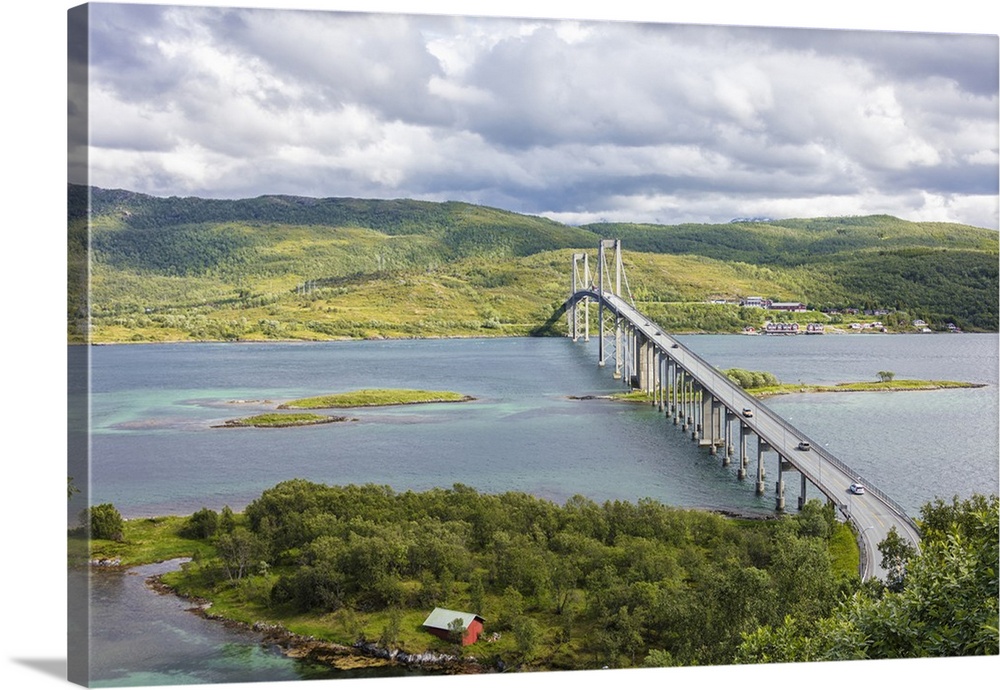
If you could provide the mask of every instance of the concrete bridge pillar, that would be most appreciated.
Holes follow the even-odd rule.
[[[724,418],[724,427],[723,442],[725,446],[725,451],[723,459],[723,467],[727,467],[731,464],[734,449],[732,443],[732,431],[731,426],[736,417],[727,408],[723,410]]]
[[[701,403],[705,396],[704,392],[696,382],[692,381],[692,418],[693,423],[692,430],[692,440],[699,441],[704,427],[704,411]]]
[[[655,379],[654,387],[653,406],[658,407],[658,411],[662,412],[663,408],[663,385],[662,387],[663,378],[662,374],[663,366],[662,355],[659,349],[654,347]]]
[[[688,414],[689,403],[688,388],[688,378],[685,371],[681,369],[680,378],[680,413],[679,415],[682,427],[682,431],[687,431],[690,424],[690,420]]]
[[[784,485],[783,474],[787,464],[787,461],[779,455],[778,460],[778,479],[776,483],[776,510],[780,512],[784,511],[785,507]]]
[[[739,438],[740,452],[739,456],[740,460],[740,466],[737,473],[738,479],[743,480],[746,478],[747,472],[748,460],[746,446],[746,434],[749,428],[740,421],[739,430]]]
[[[708,428],[707,435],[710,446],[710,455],[718,455],[718,448],[720,444],[721,430],[722,405],[715,397],[710,395],[707,410],[709,411],[710,417],[707,427]]]
[[[766,451],[770,450],[770,446],[762,439],[758,436],[757,465],[756,495],[761,496],[765,493],[765,473],[764,469],[763,456]]]
[[[801,480],[800,485],[800,494],[798,498],[798,504],[797,506],[800,511],[803,507],[807,499],[807,481],[805,473],[800,473]]]

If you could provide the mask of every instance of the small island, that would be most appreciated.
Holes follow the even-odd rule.
[[[279,405],[277,409],[319,409],[369,407],[444,402],[465,402],[474,400],[473,397],[450,391],[436,391],[401,389],[362,389],[354,391],[293,400]]]
[[[228,420],[214,428],[280,428],[304,426],[349,421],[349,418],[306,413],[265,413],[245,418]]]
[[[841,383],[830,385],[799,383],[782,383],[771,373],[732,368],[721,371],[735,384],[739,386],[748,394],[758,398],[797,393],[864,392],[921,391],[962,388],[981,388],[986,384],[941,380],[926,380],[910,379],[896,380],[893,372],[887,371],[877,372],[878,381],[868,381]],[[570,399],[582,400],[599,398],[619,401],[650,402],[654,397],[646,391],[633,391],[603,396],[570,396]]]
[[[895,380],[872,382],[860,382],[840,383],[833,385],[823,385],[796,383],[792,384],[782,384],[746,390],[757,398],[794,393],[860,392],[922,391],[962,388],[980,388],[986,384],[951,381],[933,380],[912,380]]]

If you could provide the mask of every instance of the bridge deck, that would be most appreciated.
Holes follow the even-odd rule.
[[[863,577],[877,576],[884,579],[885,573],[881,567],[877,544],[887,536],[891,528],[919,549],[919,530],[902,508],[883,492],[867,482],[849,467],[740,387],[621,298],[609,292],[602,293],[597,290],[580,290],[570,298],[570,305],[586,297],[595,300],[631,323],[634,328],[695,379],[701,387],[740,419],[741,423],[766,443],[840,508],[841,512],[855,525],[865,553]],[[863,483],[868,491],[862,495],[851,494],[848,487],[856,481]],[[797,449],[801,440],[811,443],[811,450],[804,451]],[[754,410],[754,416],[746,419],[741,413],[745,407]]]

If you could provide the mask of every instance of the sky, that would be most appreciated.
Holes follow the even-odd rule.
[[[89,113],[89,183],[166,196],[242,198],[268,194],[465,201],[546,217],[572,224],[602,221],[725,222],[737,217],[785,218],[886,213],[910,220],[936,220],[998,229],[998,42],[996,34],[750,26],[634,20],[559,19],[254,8],[95,4],[90,11],[89,104],[77,103],[77,113]]]

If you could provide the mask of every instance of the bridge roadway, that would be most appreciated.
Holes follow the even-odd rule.
[[[825,495],[855,527],[862,551],[861,576],[865,579],[874,576],[884,580],[886,574],[881,567],[877,544],[887,536],[891,528],[919,549],[919,531],[904,509],[841,461],[745,391],[683,344],[670,335],[620,297],[610,292],[589,289],[575,292],[567,303],[571,306],[586,297],[596,301],[625,321],[645,342],[652,343],[667,361],[675,361],[674,372],[679,368],[700,386],[703,396],[707,394],[724,406],[729,414],[723,419],[738,419],[741,425],[741,447],[745,432],[749,431],[758,437],[758,463],[761,449],[773,449],[779,456],[779,467],[783,460]],[[851,494],[848,487],[855,482],[863,483],[867,492],[860,495]],[[809,442],[812,449],[805,451],[797,449],[801,441]],[[744,417],[742,413],[747,407],[754,412],[752,417]]]

